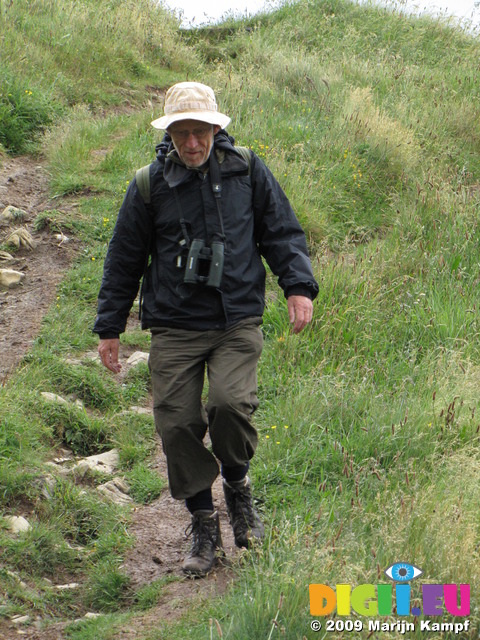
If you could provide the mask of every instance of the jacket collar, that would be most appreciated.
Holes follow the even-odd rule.
[[[176,187],[193,179],[194,176],[208,172],[208,162],[206,166],[192,169],[187,168],[180,159],[172,144],[163,146],[161,155],[163,155],[165,164],[163,175],[165,180],[170,188]],[[222,176],[239,173],[244,173],[247,166],[245,161],[235,150],[233,143],[233,138],[227,135],[225,131],[221,130],[214,138],[214,145],[212,150],[216,155]]]

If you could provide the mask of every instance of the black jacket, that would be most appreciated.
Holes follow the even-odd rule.
[[[212,171],[189,170],[180,161],[167,135],[157,149],[157,160],[150,166],[151,204],[145,204],[134,179],[127,190],[107,253],[98,304],[98,313],[94,328],[101,338],[114,338],[124,331],[131,306],[138,292],[140,279],[145,272],[142,289],[141,316],[143,329],[162,326],[202,330],[228,327],[242,319],[263,315],[265,298],[265,271],[262,261],[263,255],[286,295],[301,294],[314,299],[319,290],[313,275],[304,234],[281,187],[263,162],[252,152],[250,168],[233,146],[233,141],[223,129],[215,136],[214,151],[221,176],[221,215],[218,209],[210,178]],[[187,245],[186,239],[203,239],[206,244],[222,240],[225,246],[223,275],[219,289],[202,284],[184,284]],[[145,271],[149,255],[150,263]]]

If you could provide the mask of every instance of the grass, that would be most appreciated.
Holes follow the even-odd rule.
[[[150,3],[111,3],[109,13],[97,3],[44,2],[0,4],[6,51],[4,78],[22,78],[9,117],[25,117],[28,126],[37,121],[21,109],[33,96],[44,110],[40,123],[22,133],[16,146],[0,138],[9,153],[34,145],[33,131],[48,127],[42,139],[57,208],[37,215],[36,228],[76,235],[82,247],[70,272],[66,275],[32,349],[0,392],[0,507],[4,515],[35,508],[35,527],[17,539],[2,529],[0,583],[5,594],[0,615],[48,609],[52,616],[71,622],[86,607],[107,615],[69,626],[67,638],[109,640],[120,629],[134,627],[140,640],[185,638],[341,638],[342,631],[316,635],[310,628],[308,584],[377,584],[386,580],[382,571],[401,558],[425,572],[411,590],[418,600],[421,582],[471,584],[472,595],[471,630],[464,637],[475,638],[479,627],[478,497],[479,450],[478,243],[478,39],[437,19],[407,17],[394,6],[387,9],[338,0],[289,2],[269,16],[181,33],[171,19]],[[147,367],[139,367],[118,385],[111,375],[83,357],[97,345],[91,331],[104,254],[123,195],[135,169],[150,161],[158,137],[148,124],[159,109],[153,104],[137,108],[156,88],[187,77],[212,83],[238,143],[253,148],[278,177],[305,227],[320,288],[313,325],[300,336],[290,334],[285,304],[270,273],[264,326],[265,346],[259,369],[260,407],[254,419],[261,438],[251,473],[268,533],[262,548],[246,553],[234,568],[236,579],[226,596],[192,605],[179,621],[136,627],[138,613],[156,606],[165,584],[155,584],[135,593],[120,566],[129,544],[127,513],[100,501],[93,488],[102,478],[92,477],[86,494],[70,479],[57,479],[48,502],[44,494],[45,462],[66,444],[80,455],[117,447],[121,466],[136,500],[148,504],[164,487],[151,465],[156,443],[152,418],[129,411],[150,393]],[[78,592],[56,596],[43,578],[57,568],[82,585]],[[50,390],[83,402],[83,407],[48,405],[39,393]],[[148,335],[134,329],[124,334],[125,346],[148,350]],[[26,64],[16,73],[27,36],[30,59],[46,70],[41,78]],[[74,196],[78,205],[69,216],[62,212],[62,198]],[[91,33],[83,25],[93,10],[99,13]],[[0,124],[2,136],[17,126]],[[7,101],[2,88],[0,122]],[[384,639],[400,637],[393,631],[381,633]],[[28,589],[7,572],[16,572]]]
[[[39,0],[32,2],[22,0],[14,3],[2,2],[0,9],[0,27],[4,35],[2,42],[3,62],[0,74],[0,142],[6,149],[16,153],[24,151],[52,121],[62,115],[68,120],[70,107],[85,106],[94,111],[143,102],[145,84],[161,87],[170,81],[188,62],[194,64],[193,55],[186,56],[186,50],[176,36],[178,21],[152,0],[136,2],[86,2]],[[18,75],[18,65],[22,65],[22,73]]]

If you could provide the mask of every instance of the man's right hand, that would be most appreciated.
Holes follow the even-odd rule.
[[[120,339],[118,338],[113,338],[111,339],[101,339],[98,347],[98,351],[103,365],[114,373],[119,373],[122,367],[118,360]]]

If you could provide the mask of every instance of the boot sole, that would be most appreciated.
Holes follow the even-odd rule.
[[[253,536],[247,538],[245,542],[235,539],[235,544],[238,548],[242,549],[251,549],[263,545],[264,537],[260,538]]]
[[[215,569],[218,564],[218,558],[215,559],[211,567],[206,570],[193,570],[195,569],[181,568],[185,576],[193,579],[198,578],[202,578],[207,576]]]
[[[198,578],[202,578],[207,576],[219,565],[223,564],[223,562],[226,557],[225,551],[221,547],[217,552],[218,554],[215,558],[212,565],[208,570],[202,571],[200,570],[186,569],[182,567],[182,570],[185,576],[193,579]]]

